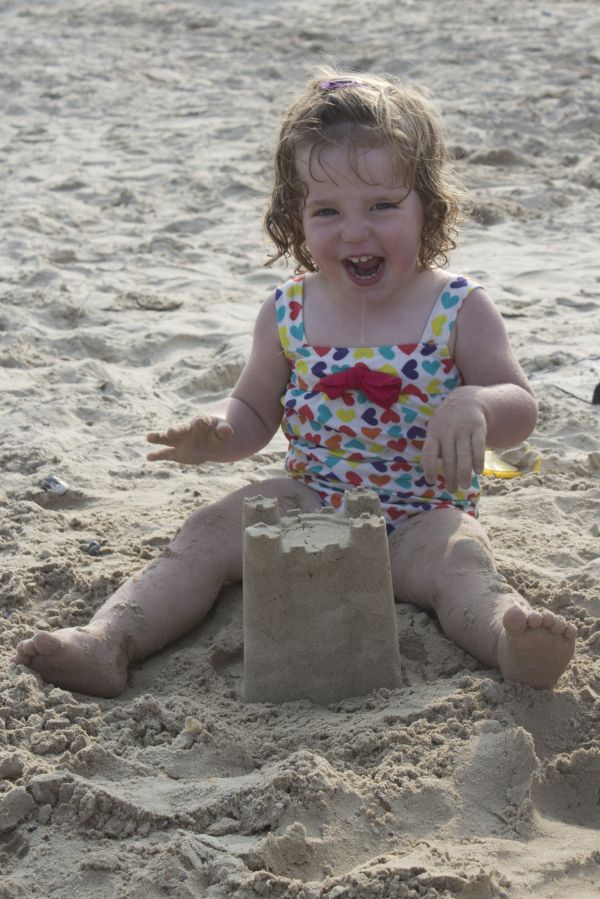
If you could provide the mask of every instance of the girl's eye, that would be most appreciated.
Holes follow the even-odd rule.
[[[336,214],[336,210],[332,208],[323,208],[318,210],[313,214],[316,216],[331,216]]]
[[[375,204],[373,208],[377,210],[393,209],[397,209],[400,205],[398,203],[386,202],[382,202]]]

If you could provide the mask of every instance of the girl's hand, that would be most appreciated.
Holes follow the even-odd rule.
[[[426,480],[431,484],[436,484],[438,472],[438,460],[441,460],[441,467],[448,491],[455,494],[459,486],[464,489],[470,488],[473,472],[479,473],[483,472],[487,430],[487,422],[482,403],[478,401],[478,396],[484,388],[473,386],[463,386],[453,391],[443,402],[436,411],[429,424],[423,450],[422,464]]]
[[[198,464],[208,461],[219,461],[223,450],[233,434],[233,430],[230,424],[224,420],[215,416],[203,415],[196,418],[189,423],[176,426],[164,432],[154,432],[147,434],[146,440],[150,443],[163,445],[169,448],[149,453],[146,458],[150,461],[166,460],[186,464]]]

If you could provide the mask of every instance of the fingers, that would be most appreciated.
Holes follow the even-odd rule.
[[[422,464],[425,478],[428,484],[433,485],[437,483],[438,465],[438,461],[440,457],[440,448],[439,441],[432,434],[428,434],[423,447]]]
[[[436,485],[439,467],[443,476],[446,489],[453,494],[458,490],[459,480],[464,480],[467,467],[469,474],[469,484],[471,475],[470,464],[470,443],[468,453],[468,461],[465,457],[467,442],[462,438],[456,439],[452,433],[447,433],[439,440],[432,440],[427,457],[427,468],[425,469],[425,446],[424,448],[423,461],[424,469],[428,483]],[[433,450],[436,445],[438,450]],[[433,460],[434,451],[436,458]]]
[[[442,466],[446,487],[449,492],[454,493],[458,488],[458,474],[459,454],[456,442],[451,435],[442,440]]]
[[[228,437],[234,432],[231,425],[223,419],[216,417],[198,417],[188,424],[177,425],[164,432],[149,432],[146,436],[147,442],[173,446],[192,435],[196,438],[213,432],[221,439]]]
[[[485,438],[481,435],[464,434],[455,439],[454,435],[449,435],[441,441],[432,436],[427,438],[423,449],[422,464],[426,481],[433,486],[437,481],[439,466],[441,468],[447,490],[451,493],[456,493],[459,487],[466,491],[471,485],[474,470],[478,475],[483,471],[485,451]]]
[[[229,439],[233,433],[233,429],[229,423],[222,419],[217,417],[202,417],[194,420],[186,431],[186,437],[188,433],[197,444],[205,443],[209,446],[214,444],[215,442],[220,443]]]
[[[473,472],[480,473],[483,469],[485,450],[485,439],[476,434],[466,436],[459,440],[457,449],[458,457],[457,468],[458,480],[458,484],[463,490],[467,490],[471,487],[473,476]]]
[[[167,448],[148,453],[146,457],[148,461],[176,460],[176,448],[182,437],[182,431],[185,429],[181,428],[172,428],[165,432],[151,432],[146,435],[147,442],[154,444],[160,444],[169,448]]]
[[[172,461],[184,463],[197,464],[217,457],[223,444],[229,440],[233,433],[231,425],[226,421],[218,417],[200,416],[188,424],[184,424],[173,427],[163,432],[151,432],[146,435],[147,442],[154,444],[159,444],[165,448],[149,453],[146,457],[148,461]]]
[[[191,426],[186,424],[173,427],[164,432],[151,432],[146,435],[147,442],[161,444],[170,446],[174,446],[182,440],[189,433]]]
[[[472,453],[472,467],[474,472],[479,475],[483,473],[485,462],[485,455],[486,445],[485,434],[482,432],[477,432],[472,435],[471,441]]]
[[[176,450],[172,448],[162,450],[149,453],[145,456],[148,461],[159,461],[163,460],[170,461],[176,461]],[[160,440],[155,442],[161,442]]]

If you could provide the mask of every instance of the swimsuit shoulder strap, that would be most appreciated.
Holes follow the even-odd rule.
[[[465,300],[473,291],[477,289],[480,285],[462,276],[456,276],[445,285],[433,308],[423,333],[422,342],[432,341],[439,346],[446,346],[455,327],[458,314]]]
[[[296,352],[305,342],[303,315],[304,281],[303,275],[289,280],[275,290],[275,300],[279,337],[286,358],[295,358]]]

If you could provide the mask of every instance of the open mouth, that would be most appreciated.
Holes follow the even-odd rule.
[[[385,261],[383,257],[368,255],[361,256],[349,257],[343,260],[343,264],[353,282],[362,286],[374,284],[381,276],[383,272]]]

